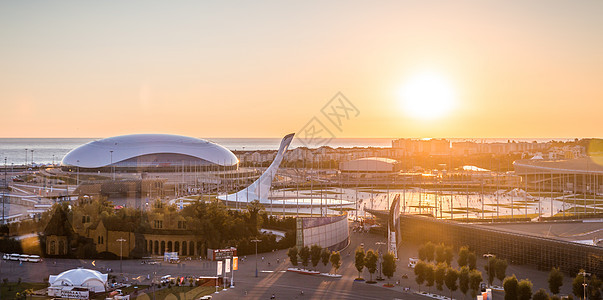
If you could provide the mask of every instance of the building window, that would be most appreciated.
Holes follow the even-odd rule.
[[[163,228],[163,222],[160,220],[155,220],[154,223],[154,227],[157,228]]]

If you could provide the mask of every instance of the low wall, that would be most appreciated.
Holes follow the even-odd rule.
[[[349,242],[349,231],[347,215],[340,215],[342,216],[328,217],[320,217],[298,218],[297,221],[297,245],[298,247],[318,245],[331,251],[337,251],[343,249]]]

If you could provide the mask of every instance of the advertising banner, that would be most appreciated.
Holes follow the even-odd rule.
[[[222,267],[223,263],[222,261],[218,261],[217,264],[217,276],[221,276],[222,274]]]
[[[230,267],[230,262],[231,260],[227,258],[226,260],[225,258],[225,273],[229,273],[230,271],[231,265]]]
[[[238,269],[238,256],[234,256],[233,259],[233,271],[239,270]]]

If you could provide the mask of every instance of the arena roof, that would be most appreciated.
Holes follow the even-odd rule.
[[[566,174],[603,174],[603,159],[600,157],[585,157],[581,158],[564,160],[525,159],[518,160],[513,163],[516,174],[520,175],[541,173]]]
[[[162,154],[175,154],[193,157],[223,166],[235,166],[238,162],[237,157],[228,149],[220,145],[206,140],[183,136],[163,134],[134,134],[107,138],[90,142],[74,149],[65,155],[62,161],[62,165],[67,166],[76,166],[84,168],[95,168],[106,167],[126,160],[145,155]]]
[[[398,162],[395,160],[387,158],[375,157],[368,157],[340,163],[340,171],[355,172],[391,172],[395,171],[395,166]]]

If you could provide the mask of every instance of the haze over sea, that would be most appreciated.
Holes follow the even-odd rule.
[[[100,139],[98,138],[0,138],[0,160],[0,164],[4,163],[1,159],[6,158],[7,165],[23,165],[25,162],[27,148],[27,160],[30,165],[32,159],[31,154],[33,149],[33,162],[37,164],[45,164],[60,163],[63,156],[73,149],[86,143]],[[207,138],[207,140],[217,143],[233,151],[270,150],[276,150],[280,142],[280,138]],[[335,148],[344,147],[348,148],[355,147],[391,147],[391,142],[394,138],[335,138],[325,145]],[[473,141],[490,143],[495,142],[508,142],[508,138],[468,139],[454,138],[448,140],[455,141],[464,141],[469,140]],[[545,142],[553,140],[562,141],[573,140],[566,138],[549,138],[545,139],[541,138],[523,138],[519,139],[510,139],[515,141],[531,141]],[[300,139],[294,139],[290,149],[305,146]]]

